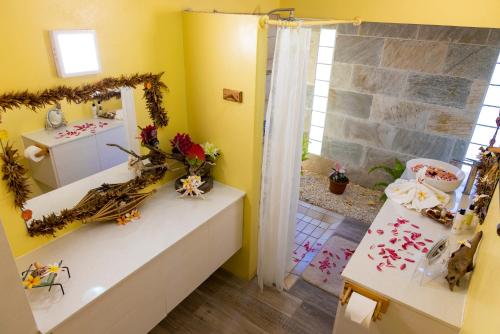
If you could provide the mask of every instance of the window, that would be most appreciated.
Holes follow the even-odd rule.
[[[491,81],[486,94],[471,140],[466,154],[466,158],[476,160],[481,146],[489,146],[489,143],[495,133],[496,127],[496,119],[500,114],[500,54],[493,73]],[[500,143],[500,132],[496,137],[496,143]]]
[[[332,67],[334,49],[336,32],[334,29],[321,29],[317,59],[313,97],[313,102],[311,120],[311,125],[309,133],[309,139],[308,152],[313,154],[320,155],[322,147],[323,135],[325,123],[330,84],[330,78]]]
[[[55,30],[51,32],[52,44],[55,60],[57,67],[58,73],[60,77],[69,77],[100,73],[100,64],[98,54],[96,38],[96,34],[94,30]]]

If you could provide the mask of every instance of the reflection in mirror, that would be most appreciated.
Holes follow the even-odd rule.
[[[44,124],[40,124],[38,129],[21,134],[25,157],[28,161],[29,175],[32,179],[32,198],[39,195],[74,182],[127,161],[128,157],[125,153],[108,146],[110,142],[126,148],[135,146],[127,132],[136,127],[135,113],[133,111],[133,103],[123,103],[122,94],[130,94],[129,101],[133,101],[133,90],[127,89],[96,93],[93,101],[87,103],[75,104],[61,102],[59,109],[49,108],[47,117],[52,117],[55,109],[59,112],[60,118],[64,116],[67,120],[67,124],[59,127],[45,128]],[[127,117],[126,112],[131,113],[132,117]]]

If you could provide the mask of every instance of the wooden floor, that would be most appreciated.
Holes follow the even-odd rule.
[[[279,292],[269,288],[260,293],[256,280],[248,281],[241,280],[222,270],[218,270],[169,314],[162,322],[153,329],[149,334],[182,333],[300,333],[331,334],[333,327],[338,298],[318,288],[313,286],[299,278],[290,290],[286,292]]]

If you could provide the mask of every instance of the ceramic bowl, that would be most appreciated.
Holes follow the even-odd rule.
[[[459,168],[455,166],[445,162],[437,160],[431,159],[424,159],[421,158],[409,160],[406,164],[407,170],[412,177],[416,179],[416,174],[412,168],[416,165],[420,164],[437,167],[452,173],[456,175],[457,179],[452,181],[442,180],[437,179],[430,177],[425,176],[425,182],[430,185],[442,191],[447,192],[451,192],[455,190],[460,186],[463,181],[465,177],[465,173]]]

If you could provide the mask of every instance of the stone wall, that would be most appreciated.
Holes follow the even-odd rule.
[[[352,181],[367,186],[384,178],[382,173],[367,174],[368,168],[378,164],[392,164],[395,158],[405,161],[415,157],[424,157],[447,161],[464,158],[500,47],[500,29],[488,29],[397,24],[363,23],[359,28],[348,25],[338,25],[321,157],[312,157],[305,165],[306,169],[326,174],[335,160],[345,165]],[[314,72],[319,41],[319,29],[313,32],[308,88],[308,116],[312,107]]]

